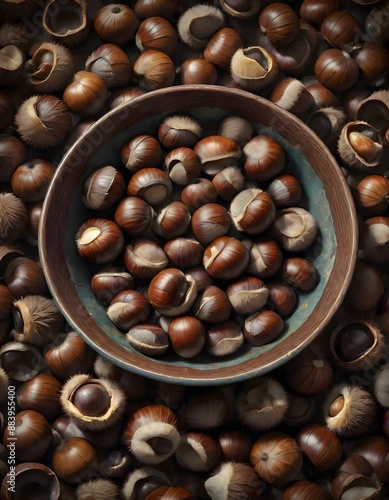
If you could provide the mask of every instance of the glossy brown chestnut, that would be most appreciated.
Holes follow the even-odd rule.
[[[354,198],[358,208],[364,216],[365,215],[374,216],[383,214],[389,205],[389,180],[385,177],[381,175],[367,175],[359,182],[354,191]]]
[[[215,203],[217,199],[217,193],[216,189],[214,185],[209,179],[203,178],[198,178],[190,182],[181,192],[181,198],[182,202],[186,204],[193,211],[201,207],[206,204]]]
[[[228,232],[230,225],[230,219],[227,210],[222,205],[214,203],[208,203],[199,208],[192,214],[191,225],[195,238],[203,244],[208,244],[216,238],[220,236],[224,236]]]
[[[200,265],[204,252],[204,248],[195,238],[178,237],[170,240],[163,247],[164,251],[172,265],[173,265],[181,269],[186,269],[195,266]]]
[[[318,81],[326,87],[335,92],[341,92],[350,89],[357,81],[359,77],[359,68],[357,64],[349,55],[349,54],[339,49],[329,49],[322,52],[316,61],[314,69]]]
[[[180,466],[188,470],[196,472],[207,472],[212,470],[220,464],[222,460],[222,452],[219,443],[211,436],[202,432],[192,431],[190,432],[186,432],[181,435],[181,440],[176,452],[175,456]]]
[[[226,70],[228,70],[230,66],[231,58],[238,49],[244,45],[243,40],[238,32],[229,27],[225,27],[216,32],[209,41],[204,50],[203,56],[216,66]]]
[[[303,427],[298,434],[297,441],[303,452],[310,460],[313,465],[318,472],[322,472],[330,469],[338,463],[342,454],[342,448],[340,440],[329,430],[324,425],[314,424],[310,424]]]
[[[263,34],[266,35],[273,45],[277,47],[287,45],[295,40],[299,33],[299,20],[297,15],[290,6],[287,5],[280,2],[275,2],[263,8],[259,17],[259,25]]]
[[[291,437],[281,432],[272,432],[263,435],[255,441],[250,454],[250,462],[258,476],[270,484],[285,485],[296,479],[302,469],[303,461],[302,451],[296,441]]]
[[[13,193],[22,200],[27,203],[34,203],[43,201],[48,188],[55,171],[54,165],[47,160],[41,159],[35,159],[28,162],[21,164],[14,172],[11,179],[11,185]]]
[[[331,496],[325,489],[313,482],[305,480],[300,480],[295,482],[294,482],[285,489],[283,493],[284,500],[296,500],[297,497],[301,500],[309,500],[310,498],[314,498],[317,500],[331,500]]]
[[[304,258],[298,257],[289,257],[284,260],[280,269],[280,273],[284,282],[302,291],[310,291],[316,286],[318,279],[317,271],[315,267],[311,262]]]
[[[10,182],[12,175],[18,166],[22,164],[26,159],[27,155],[27,150],[22,141],[16,137],[4,134],[0,136],[0,159],[2,167],[0,173],[0,181],[5,182]]]
[[[259,346],[268,344],[277,338],[281,333],[284,327],[284,323],[281,317],[275,312],[271,310],[265,310],[258,313],[251,314],[246,318],[243,331],[245,339],[250,345]]]
[[[94,275],[91,280],[91,287],[98,299],[105,305],[109,305],[115,295],[124,290],[133,289],[135,284],[133,277],[122,269],[109,266]],[[125,254],[126,256],[127,248]]]
[[[213,6],[205,4],[199,4],[187,9],[179,18],[177,28],[181,40],[191,47],[196,49],[200,49],[205,47],[212,36],[225,25],[224,16],[221,10]]]
[[[111,4],[105,5],[99,9],[94,18],[94,29],[100,38],[104,41],[120,45],[124,45],[134,39],[137,30],[139,26],[140,22],[136,13],[130,6],[123,4],[115,4]]]
[[[127,192],[128,196],[139,197],[152,206],[161,205],[169,201],[173,190],[173,184],[168,174],[159,168],[144,168],[137,171],[133,174],[127,187]]]
[[[89,262],[99,264],[106,264],[111,262],[116,259],[123,250],[124,242],[124,236],[119,226],[114,222],[108,219],[97,218],[95,219],[90,219],[83,224],[79,229],[76,235],[76,241],[78,253],[81,257]]]
[[[62,385],[56,378],[48,374],[38,374],[18,389],[17,394],[17,400],[19,407],[23,410],[34,410],[41,413],[49,422],[61,413],[60,396]]]
[[[227,280],[237,278],[244,272],[247,267],[249,260],[249,252],[245,245],[239,240],[235,238],[227,236],[222,236],[217,238],[205,249],[203,257],[203,264],[208,273],[213,277],[218,279]]]
[[[114,44],[110,43],[101,45],[88,57],[85,63],[85,70],[93,73],[99,76],[102,80],[107,89],[123,87],[129,84],[132,78],[132,64],[126,53],[121,48]]]
[[[102,79],[97,75],[89,71],[82,70],[75,73],[72,81],[66,88],[63,94],[63,98],[66,105],[76,114],[82,117],[89,117],[97,115],[101,112],[107,98],[108,91]]]
[[[111,207],[123,197],[126,189],[125,182],[122,173],[112,166],[108,165],[107,166],[100,168],[90,175],[85,182],[82,196],[82,200],[85,206],[94,210],[105,210]]]
[[[253,137],[243,148],[243,152],[245,156],[244,165],[243,167],[245,175],[256,182],[263,182],[271,179],[281,173],[284,167],[286,158],[284,151],[280,144],[268,135],[262,135],[264,134]]]
[[[135,172],[143,168],[154,168],[159,166],[162,159],[162,152],[161,145],[152,135],[142,134],[136,136],[124,145],[121,151],[121,158],[124,166],[132,172]]]
[[[358,261],[352,279],[346,298],[348,302],[354,310],[360,313],[371,311],[377,306],[383,295],[385,290],[383,281],[381,276],[375,268],[369,264]]]
[[[150,228],[154,212],[151,206],[143,200],[137,197],[126,197],[117,206],[114,216],[114,219],[117,224],[127,236],[135,237],[141,235]]]
[[[137,31],[135,41],[137,46],[141,52],[152,49],[158,50],[172,57],[177,47],[178,41],[178,36],[177,32],[173,26],[165,17],[151,16],[142,21]]]
[[[159,50],[150,49],[140,55],[136,60],[133,67],[134,73],[138,80],[140,86],[148,90],[154,90],[160,88],[167,87],[173,84],[175,76],[175,67],[173,62],[169,56],[163,52]]]
[[[150,313],[150,307],[147,299],[144,294],[135,290],[124,290],[115,295],[110,304],[107,310],[107,314],[111,321],[121,330],[126,331],[139,323],[144,323],[147,319]]]
[[[201,292],[198,295],[193,307],[194,316],[199,320],[210,323],[221,323],[227,320],[231,313],[232,307],[227,295],[223,290],[216,286],[212,285],[207,287]]]
[[[172,320],[170,324],[169,323],[168,333],[173,350],[180,356],[184,358],[192,358],[201,353],[206,343],[206,331],[204,326],[201,321],[194,317],[190,316],[181,316]]]
[[[164,269],[168,264],[168,258],[163,250],[158,243],[151,239],[145,238],[135,238],[130,244],[126,246],[124,254],[124,263],[130,274],[138,278],[145,279],[152,279],[156,274]]]
[[[6,285],[7,285],[15,300],[28,295],[48,295],[48,289],[42,269],[38,263],[31,259],[26,257],[15,257],[7,266],[4,273]]]
[[[353,46],[358,44],[362,29],[356,18],[349,13],[344,11],[334,11],[327,16],[323,21],[320,28],[323,37],[332,47],[346,50],[347,51],[353,48]]]
[[[207,329],[207,343],[208,351],[211,355],[218,356],[226,356],[236,352],[244,344],[244,338],[240,324],[232,320],[230,320],[219,324],[212,326]]]
[[[184,147],[193,148],[200,138],[202,131],[202,129],[199,123],[189,115],[171,115],[164,119],[160,124],[158,128],[158,139],[163,146],[169,150],[172,150],[176,148]]]
[[[304,0],[301,5],[299,13],[301,18],[308,22],[319,26],[330,13],[338,10],[341,6],[341,0]]]
[[[275,275],[279,270],[283,261],[283,257],[281,249],[273,240],[263,239],[259,239],[250,247],[250,254],[249,263],[247,268],[247,272],[259,278],[267,278]]]
[[[142,353],[149,356],[158,356],[165,353],[169,346],[169,338],[165,330],[156,325],[150,324],[145,324],[137,323],[137,325],[130,328],[126,335],[127,340],[133,348]]]
[[[89,443],[86,439],[79,437],[71,437],[62,441],[55,449],[52,456],[52,465],[53,469],[60,479],[70,484],[80,483],[93,473],[98,469],[98,455],[93,445]]]

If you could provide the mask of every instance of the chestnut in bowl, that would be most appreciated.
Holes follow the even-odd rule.
[[[355,209],[345,178],[329,151],[312,131],[294,116],[264,99],[241,90],[208,85],[170,87],[147,93],[112,110],[92,125],[67,153],[56,170],[43,207],[40,229],[40,257],[50,290],[67,320],[89,345],[104,357],[124,369],[160,381],[189,385],[199,384],[210,385],[236,382],[264,374],[280,366],[303,350],[326,327],[343,300],[353,272],[357,250],[357,227]],[[282,145],[288,161],[288,173],[297,177],[301,183],[304,196],[299,204],[311,213],[318,223],[318,236],[315,242],[303,255],[315,265],[320,280],[314,289],[300,294],[295,312],[286,321],[282,334],[269,344],[262,346],[243,345],[241,349],[228,357],[215,359],[205,350],[193,359],[182,359],[171,350],[158,359],[148,357],[134,350],[129,344],[124,334],[112,325],[102,304],[97,301],[90,286],[91,277],[97,271],[96,266],[85,262],[77,255],[74,238],[78,228],[91,214],[81,202],[81,191],[85,181],[94,170],[103,164],[120,165],[121,148],[132,137],[142,134],[158,135],[158,125],[171,114],[186,114],[201,123],[211,116],[215,123],[230,115],[237,115],[252,122],[255,135],[268,134]]]

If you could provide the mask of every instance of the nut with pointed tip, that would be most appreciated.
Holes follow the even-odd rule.
[[[54,376],[47,374],[39,374],[18,388],[16,396],[17,403],[22,410],[34,410],[40,412],[46,419],[50,421],[58,417],[61,412],[60,399],[60,393],[63,385]]]
[[[297,442],[290,436],[282,432],[270,432],[260,437],[255,441],[250,454],[250,461],[252,466],[259,477],[270,484],[274,484],[278,486],[283,486],[296,479],[302,469],[303,461],[303,457],[302,452]]]
[[[38,158],[36,158],[19,165],[12,175],[11,182],[11,187],[14,194],[27,203],[31,203],[42,202],[45,196],[55,171],[54,165],[50,161]]]
[[[121,48],[114,44],[110,43],[100,45],[97,49],[90,54],[85,63],[85,70],[93,73],[99,76],[104,83],[107,89],[123,87],[129,84],[132,77],[132,64],[126,53]]]
[[[363,177],[354,189],[354,199],[358,210],[362,215],[369,216],[376,216],[384,214],[389,204],[389,181],[384,175],[368,175]]]
[[[132,237],[141,236],[150,228],[154,214],[153,208],[143,200],[137,197],[130,196],[121,200],[117,206],[114,215],[114,220],[126,235]]]
[[[204,205],[211,203],[215,203],[217,199],[217,193],[216,189],[214,185],[209,179],[203,178],[196,178],[187,185],[181,192],[181,198],[182,202],[186,204],[189,208],[189,209],[194,211]]]
[[[177,32],[171,23],[166,18],[158,16],[151,16],[142,21],[137,31],[135,39],[136,45],[141,52],[151,49],[159,50],[172,57],[177,47],[178,41],[178,36]]]
[[[212,36],[204,50],[203,56],[216,66],[226,70],[229,70],[231,59],[235,52],[244,45],[241,35],[235,30],[229,27],[226,27],[219,30]]]
[[[203,57],[194,57],[185,60],[182,64],[179,71],[180,78],[181,84],[186,85],[208,84],[211,85],[215,84],[218,78],[217,70],[214,64],[209,60]]]
[[[211,436],[202,432],[193,431],[183,433],[178,447],[175,453],[176,459],[180,466],[188,470],[196,472],[207,472],[216,468],[222,462],[222,452],[219,443]]]
[[[310,110],[313,105],[313,98],[304,85],[300,80],[289,77],[280,81],[273,89],[270,98],[270,100],[278,106],[298,116],[302,116]]]
[[[197,142],[194,148],[194,150],[200,159],[203,172],[212,176],[216,174],[225,167],[237,165],[241,156],[241,150],[238,144],[233,140],[223,136],[212,135],[204,138]]]
[[[290,174],[285,174],[278,177],[271,182],[267,187],[266,191],[272,199],[276,207],[286,207],[297,206],[301,198],[302,192],[302,188],[300,183],[298,179],[294,176]]]
[[[289,285],[285,283],[278,281],[272,281],[267,283],[267,287],[269,291],[269,297],[267,305],[270,309],[278,313],[282,318],[290,315],[294,310],[296,306],[297,302],[297,295],[294,289]]]
[[[83,374],[72,376],[64,385],[61,394],[61,403],[65,412],[81,427],[92,430],[101,430],[111,426],[117,422],[121,417],[125,409],[125,394],[114,382],[107,379],[94,379],[91,375]]]
[[[314,69],[316,77],[320,83],[334,92],[342,92],[351,88],[358,81],[359,75],[359,68],[354,59],[352,59],[348,53],[339,49],[332,48],[322,51],[315,63]]]
[[[6,283],[15,300],[30,295],[48,295],[48,290],[45,278],[41,266],[35,261],[26,257],[17,257],[7,264],[4,275]]]
[[[289,257],[284,260],[280,269],[280,273],[283,281],[299,290],[304,292],[312,290],[317,285],[318,279],[318,275],[317,270],[314,264],[308,260],[302,257]]]
[[[296,439],[303,452],[309,459],[316,471],[321,472],[327,471],[336,465],[339,461],[342,455],[342,445],[338,437],[323,425],[319,424],[308,424],[302,428],[298,434]]]
[[[94,19],[94,29],[100,38],[106,42],[123,45],[133,40],[140,23],[138,17],[135,12],[131,7],[124,4],[108,4],[100,8],[97,12]]]
[[[164,406],[156,404],[149,404],[135,411],[129,419],[126,424],[123,436],[125,444],[131,451],[137,460],[144,464],[149,464],[153,465],[162,463],[175,453],[180,441],[180,434],[176,426],[177,418],[174,412],[168,408]]]
[[[204,248],[199,241],[194,238],[182,237],[178,237],[172,239],[165,244],[163,248],[171,264],[181,269],[186,269],[200,264],[204,253]]]
[[[194,279],[190,276],[185,275],[183,272],[175,268],[168,268],[158,273],[152,280],[148,289],[148,295],[151,305],[162,314],[174,316],[178,310],[181,314],[187,311],[192,305],[196,297],[196,285]]]
[[[193,313],[195,317],[202,321],[209,323],[221,323],[227,320],[232,312],[231,304],[227,295],[222,289],[214,285],[212,285],[207,287],[201,292],[198,295],[193,307]]]
[[[86,439],[79,437],[71,437],[62,441],[54,450],[52,456],[52,466],[54,471],[60,479],[70,484],[78,484],[94,474],[98,468],[98,454],[94,446]]]
[[[282,264],[283,258],[282,252],[279,246],[273,240],[265,239],[259,239],[254,243],[250,249],[249,262],[247,269],[248,273],[262,279],[274,276],[279,270]]]
[[[99,115],[102,111],[107,99],[108,91],[102,79],[96,74],[89,71],[80,70],[73,75],[73,79],[65,89],[63,95],[64,103],[76,114],[81,117],[89,117]]]
[[[164,163],[165,169],[175,184],[186,186],[193,180],[201,175],[201,163],[199,157],[192,149],[185,147],[179,147],[181,148],[176,148],[170,151],[165,158]]]

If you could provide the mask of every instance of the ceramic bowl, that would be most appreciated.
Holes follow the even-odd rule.
[[[56,172],[44,204],[40,227],[40,257],[51,292],[69,323],[95,351],[122,368],[150,378],[172,383],[209,385],[236,382],[266,373],[285,363],[301,351],[323,331],[341,304],[352,277],[357,251],[357,226],[355,209],[349,189],[339,166],[327,148],[302,121],[266,100],[241,90],[205,85],[171,87],[147,93],[107,113],[80,137],[63,158]],[[84,221],[95,215],[81,203],[81,192],[86,178],[95,169],[108,164],[121,167],[120,149],[134,135],[144,133],[155,135],[161,119],[173,113],[188,113],[211,127],[228,114],[236,114],[253,121],[257,133],[267,133],[279,141],[286,151],[289,172],[298,176],[305,194],[301,206],[309,210],[318,222],[319,233],[315,243],[306,254],[317,268],[320,278],[318,285],[312,292],[300,295],[296,311],[286,320],[286,327],[281,336],[269,344],[259,347],[244,346],[233,355],[223,358],[214,357],[205,352],[192,359],[183,359],[170,352],[158,358],[147,357],[132,348],[123,333],[110,322],[104,306],[97,300],[90,286],[90,280],[96,269],[80,258],[75,246],[75,234]]]

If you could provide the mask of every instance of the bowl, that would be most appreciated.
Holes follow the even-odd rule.
[[[348,288],[354,268],[357,250],[357,222],[353,200],[341,170],[328,149],[302,121],[266,100],[245,91],[206,85],[170,87],[147,93],[110,111],[100,119],[77,140],[64,157],[57,169],[44,203],[40,226],[40,257],[50,291],[68,322],[96,352],[122,368],[153,379],[172,383],[210,385],[236,382],[264,374],[282,365],[300,352],[323,331],[339,307]],[[184,359],[172,354],[152,358],[139,353],[129,345],[124,335],[110,322],[105,309],[95,297],[90,285],[90,279],[96,270],[80,258],[76,250],[75,235],[82,222],[95,215],[81,203],[81,194],[84,181],[93,170],[108,164],[120,167],[120,148],[134,135],[142,133],[156,134],[157,126],[163,118],[173,113],[189,113],[203,122],[213,124],[231,112],[253,121],[257,133],[267,133],[279,141],[286,151],[289,172],[297,175],[302,185],[305,197],[301,205],[312,213],[318,223],[320,233],[306,255],[317,267],[320,277],[317,287],[311,292],[300,296],[297,309],[286,322],[286,328],[281,337],[267,345],[259,347],[244,346],[236,353],[225,358],[214,357],[205,352],[193,359]]]

